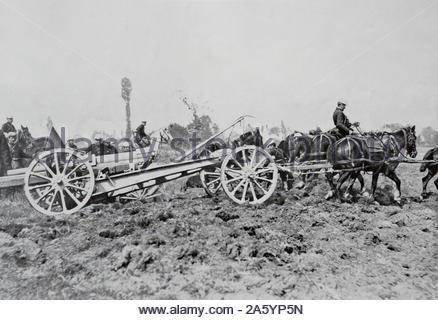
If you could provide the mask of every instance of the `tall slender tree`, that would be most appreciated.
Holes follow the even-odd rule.
[[[130,102],[132,87],[131,82],[127,77],[123,77],[121,81],[121,95],[124,101],[125,101],[126,123],[126,128],[125,137],[129,139],[131,138],[132,131],[131,124],[131,117]]]

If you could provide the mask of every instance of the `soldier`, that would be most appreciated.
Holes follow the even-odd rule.
[[[67,140],[67,147],[73,149],[73,150],[77,150],[78,148],[76,144],[74,143],[74,139],[71,139],[71,138]]]
[[[25,162],[25,160],[27,157],[24,151],[17,141],[17,133],[15,132],[10,132],[8,136],[8,144],[11,156],[11,167],[12,169],[16,169],[25,167],[26,160]]]
[[[343,137],[347,136],[350,132],[351,131],[353,131],[352,127],[356,127],[360,125],[358,122],[351,124],[346,116],[343,111],[345,110],[346,104],[343,102],[339,102],[337,103],[337,107],[335,110],[333,114],[333,121],[341,137]]]
[[[7,122],[2,125],[2,128],[1,128],[6,137],[8,137],[11,132],[18,132],[13,124],[13,117],[11,116],[7,116],[6,118]]]
[[[140,125],[137,128],[135,132],[135,142],[141,147],[145,147],[149,145],[150,145],[150,139],[148,135],[147,135],[145,131],[145,127],[147,123],[146,121],[142,121]]]

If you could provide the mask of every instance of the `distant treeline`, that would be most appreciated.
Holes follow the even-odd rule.
[[[202,115],[200,116],[194,112],[192,121],[188,125],[184,126],[180,124],[176,123],[170,124],[168,128],[171,134],[174,138],[178,138],[182,139],[180,144],[184,148],[190,147],[188,139],[192,138],[194,133],[196,133],[196,138],[202,141],[210,137],[219,131],[218,125],[211,120],[210,116],[206,115]]]

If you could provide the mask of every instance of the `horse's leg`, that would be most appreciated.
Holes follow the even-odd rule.
[[[394,170],[390,170],[387,175],[387,177],[394,181],[394,182],[396,185],[397,190],[394,194],[394,200],[399,204],[401,204],[401,182]]]
[[[337,198],[341,200],[342,199],[341,192],[341,188],[343,184],[346,180],[352,176],[352,173],[350,172],[343,172],[340,174],[340,178],[339,176],[336,187],[336,194]],[[354,180],[353,181],[354,183]]]
[[[375,193],[377,186],[378,179],[380,172],[379,170],[375,171],[374,171],[372,175],[371,193],[371,199],[374,199]]]
[[[357,180],[359,181],[360,185],[360,193],[361,195],[364,191],[364,185],[365,185],[363,176],[362,175],[359,170],[357,173]]]
[[[292,189],[293,185],[293,174],[287,171],[283,172],[280,172],[280,177],[282,182],[283,188],[283,190],[288,191]]]
[[[304,171],[299,177],[299,181],[297,185],[296,186],[297,189],[301,189],[305,186],[307,174]]]
[[[293,187],[294,177],[292,173],[288,172],[287,177],[287,186],[288,190],[291,190]]]
[[[297,150],[295,154],[295,158],[296,158],[298,163],[300,163],[304,162],[304,160],[306,153],[305,147],[298,145]],[[297,189],[301,189],[304,187],[307,180],[307,175],[304,170],[303,172],[304,173],[300,175],[298,184],[296,186]]]
[[[427,191],[427,185],[431,179],[432,179],[435,174],[429,169],[427,174],[426,176],[422,178],[423,188],[422,192],[421,197],[425,197],[427,194],[426,189]]]
[[[331,190],[326,194],[325,199],[327,200],[334,196],[336,188],[336,186],[333,180],[334,174],[331,172],[326,172],[325,174],[327,181],[329,184]]]
[[[358,172],[352,172],[349,184],[348,184],[345,194],[344,192],[344,197],[348,198],[347,199],[351,196],[352,196],[352,192],[353,188],[355,182],[359,175],[361,177],[360,172],[356,171]]]
[[[434,182],[435,185],[438,190],[438,180],[437,178]]]
[[[284,172],[279,172],[279,176],[281,181],[281,188],[279,188],[283,191],[287,191],[287,188],[286,183],[287,177]]]

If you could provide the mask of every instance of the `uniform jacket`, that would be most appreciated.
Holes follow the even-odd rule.
[[[4,133],[17,132],[17,131],[14,125],[8,122],[7,122],[3,124],[1,129]]]
[[[342,134],[347,135],[349,134],[349,129],[351,128],[351,124],[348,119],[346,115],[343,112],[343,111],[337,108],[336,109],[333,114],[333,121],[336,127]]]
[[[145,129],[145,125],[142,124],[138,126],[136,130],[136,136],[140,138],[146,137]]]

